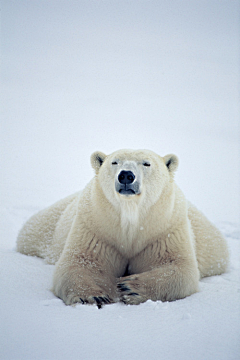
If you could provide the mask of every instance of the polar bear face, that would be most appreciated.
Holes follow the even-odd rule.
[[[175,155],[169,155],[162,157],[151,151],[147,150],[120,150],[108,155],[101,152],[96,152],[92,154],[91,159],[92,166],[96,173],[99,182],[105,196],[112,204],[116,206],[124,202],[131,202],[139,205],[142,204],[148,207],[154,204],[159,198],[166,185],[171,182],[173,178],[173,174],[176,169],[179,161]]]

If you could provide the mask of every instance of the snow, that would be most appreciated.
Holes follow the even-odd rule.
[[[239,131],[238,127],[239,117],[238,84],[239,80],[239,2],[210,0],[198,2],[186,1],[83,1],[3,0],[1,8],[2,34],[2,65],[1,76],[2,98],[1,121],[1,203],[0,257],[0,360],[101,359],[155,359],[240,360],[240,266]],[[200,291],[188,298],[169,303],[148,301],[138,306],[115,304],[99,309],[95,306],[66,306],[50,292],[52,275],[54,267],[37,258],[24,256],[15,251],[17,233],[25,221],[35,212],[84,187],[93,175],[89,160],[91,153],[97,150],[109,153],[120,148],[146,148],[162,154],[176,153],[181,161],[175,179],[186,196],[218,226],[228,241],[231,257],[229,270],[221,276],[206,278],[200,282]]]

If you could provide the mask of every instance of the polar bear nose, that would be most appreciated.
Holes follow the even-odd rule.
[[[122,184],[129,184],[133,183],[134,179],[135,179],[135,175],[130,171],[121,171],[118,177],[118,181]]]

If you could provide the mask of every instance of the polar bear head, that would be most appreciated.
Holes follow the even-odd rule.
[[[145,207],[149,207],[157,201],[168,184],[172,183],[173,179],[173,175],[178,165],[178,158],[172,154],[162,157],[152,151],[146,150],[119,150],[109,155],[105,155],[104,153],[97,151],[91,155],[91,164],[95,171],[97,178],[105,196],[114,206],[124,203],[142,205]]]

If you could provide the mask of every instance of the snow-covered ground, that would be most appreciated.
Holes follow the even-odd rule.
[[[147,1],[142,0],[120,1],[2,0],[1,9],[2,35],[2,63],[1,76],[2,98],[1,120],[0,291],[0,360],[125,359],[153,359],[240,360],[240,305],[239,136],[238,128],[239,114],[238,91],[239,71],[239,1]],[[22,255],[15,251],[17,233],[24,222],[35,212],[84,187],[93,175],[89,159],[92,152],[98,150],[108,153],[120,148],[146,148],[162,154],[175,153],[181,158],[176,180],[188,198],[214,222],[226,236],[231,254],[231,260],[228,272],[218,277],[205,278],[200,283],[200,292],[185,299],[167,303],[149,301],[139,306],[116,304],[106,306],[99,310],[94,306],[67,307],[50,292],[53,266],[45,264],[43,260]]]

